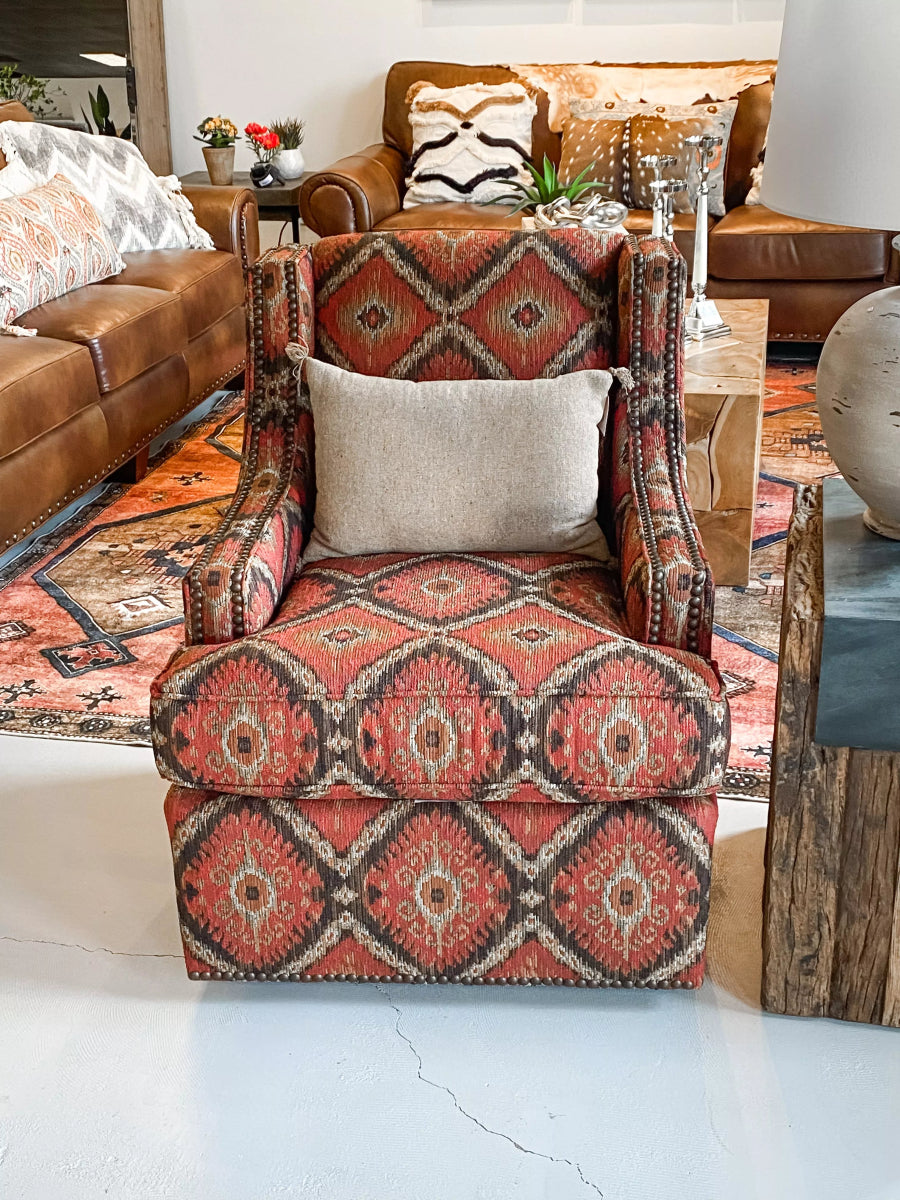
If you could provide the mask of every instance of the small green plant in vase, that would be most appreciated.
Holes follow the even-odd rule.
[[[211,184],[230,186],[233,180],[235,145],[238,135],[238,128],[229,118],[219,115],[205,118],[197,127],[195,139],[203,143],[203,152]]]
[[[571,206],[589,193],[608,189],[610,184],[585,178],[595,163],[590,163],[570,184],[560,182],[555,164],[544,154],[542,168],[538,169],[533,163],[525,161],[524,165],[532,177],[534,184],[527,184],[517,180],[510,183],[511,192],[484,203],[496,204],[513,202],[515,206],[510,215],[522,212],[535,212],[539,206],[545,206],[557,200],[567,200]]]

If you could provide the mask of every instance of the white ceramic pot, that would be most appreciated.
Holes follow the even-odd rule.
[[[824,345],[818,369],[816,387],[818,411],[829,452],[850,486],[868,506],[863,519],[870,530],[900,541],[900,286],[880,290],[858,301],[837,322]]]
[[[277,156],[277,165],[284,179],[296,179],[302,176],[305,166],[302,148],[282,149]]]

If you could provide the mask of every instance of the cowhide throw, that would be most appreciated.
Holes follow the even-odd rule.
[[[532,125],[537,105],[530,90],[519,83],[511,82],[497,85],[475,84],[443,89],[422,81],[413,85],[407,94],[413,138],[413,151],[409,162],[404,209],[435,202],[486,202],[506,194],[512,181],[529,181],[523,162],[531,157]]]

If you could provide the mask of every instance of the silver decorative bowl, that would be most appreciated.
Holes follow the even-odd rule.
[[[535,210],[533,219],[535,229],[578,227],[599,230],[611,230],[620,227],[628,212],[627,207],[620,203],[595,196],[590,199],[572,204],[566,197],[560,197],[546,205],[538,205]]]

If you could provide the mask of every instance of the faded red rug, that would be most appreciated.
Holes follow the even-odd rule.
[[[234,394],[156,459],[145,480],[135,486],[111,485],[100,498],[0,573],[0,732],[149,744],[148,703],[150,683],[180,641],[182,624],[181,579],[219,521],[235,488],[242,435],[242,401]],[[733,745],[724,795],[752,799],[766,799],[772,736],[785,541],[795,482],[813,480],[835,471],[826,451],[814,404],[815,370],[775,366],[769,368],[751,583],[747,588],[718,589],[714,651],[727,680],[732,707]]]

